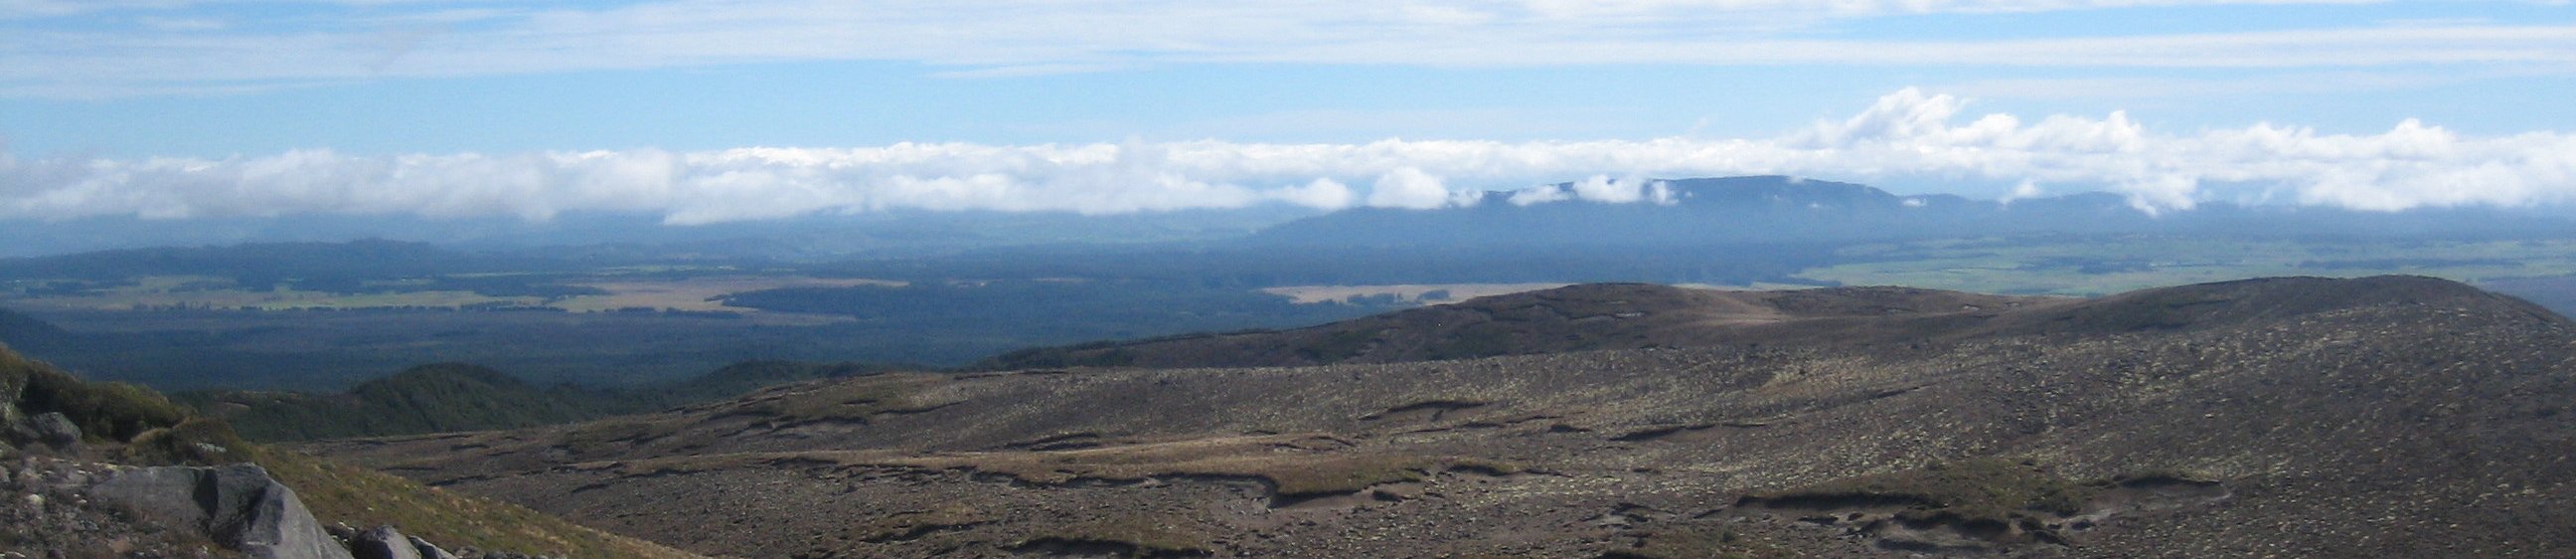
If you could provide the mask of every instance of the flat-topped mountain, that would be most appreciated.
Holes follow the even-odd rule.
[[[2121,195],[2095,192],[2013,200],[1979,200],[1944,194],[1902,195],[1865,185],[1783,176],[1742,176],[1639,181],[1628,185],[1564,183],[1482,195],[1473,206],[1432,210],[1356,208],[1278,224],[1246,239],[1247,245],[1282,247],[1437,247],[1453,250],[1476,247],[1756,247],[1761,245],[2050,234],[2157,234],[2224,237],[2414,239],[2464,237],[2556,237],[2573,223],[2563,213],[2475,208],[2416,209],[2403,212],[2370,212],[2324,208],[2206,202],[2187,211],[2148,212]],[[1635,199],[1611,204],[1583,197],[1584,189],[1611,186],[1634,190]]]
[[[892,373],[777,387],[725,402],[578,425],[316,444],[309,449],[458,491],[489,496],[698,552],[753,557],[1916,557],[2566,557],[2576,553],[2571,402],[2576,402],[2576,324],[2524,302],[2438,279],[2268,279],[2158,289],[2096,299],[2029,299],[1907,290],[1720,292],[1623,285],[1580,286],[1289,332],[1128,344],[1138,364],[1313,359],[1253,343],[1368,331],[1378,343],[1329,365],[1219,368],[1074,368],[967,374]],[[1515,355],[1447,360],[1404,344],[1492,330]]]

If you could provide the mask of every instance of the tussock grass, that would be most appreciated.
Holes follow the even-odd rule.
[[[122,462],[140,464],[209,464],[252,461],[294,491],[319,520],[360,526],[393,525],[408,533],[446,546],[587,558],[690,559],[698,555],[582,527],[522,507],[448,493],[388,474],[336,464],[289,451],[266,448],[242,440],[221,419],[194,416],[150,389],[119,383],[90,383],[0,348],[0,395],[12,410],[33,413],[61,412],[80,425],[91,440],[105,444],[98,454]]]
[[[1210,529],[1185,519],[1144,516],[1112,516],[1073,523],[1040,533],[1023,542],[1022,547],[1054,542],[1079,546],[1086,544],[1123,549],[1127,556],[1141,558],[1205,556],[1211,554]]]
[[[336,464],[290,451],[261,449],[253,460],[295,491],[313,513],[326,522],[344,522],[355,526],[394,525],[406,533],[454,549],[462,546],[556,556],[591,558],[692,559],[698,555],[576,525],[523,507],[451,493],[388,474]]]
[[[1280,496],[1307,496],[1357,493],[1378,485],[1426,480],[1435,472],[1453,469],[1501,474],[1521,471],[1518,465],[1499,461],[1461,457],[1376,453],[1279,453],[1272,450],[1276,445],[1296,440],[1298,434],[1208,439],[1046,452],[995,452],[873,459],[882,464],[947,469],[967,469],[1010,476],[1030,483],[1059,484],[1081,479],[1124,481],[1170,476],[1230,477],[1263,480]]]
[[[1729,529],[1704,527],[1687,527],[1648,533],[1639,540],[1634,548],[1614,550],[1602,555],[1601,559],[1790,559],[1798,556]]]
[[[1840,480],[1789,491],[1754,496],[1761,499],[1777,502],[1845,500],[1913,504],[1902,516],[1917,517],[1945,513],[1965,518],[2010,521],[2017,512],[2031,511],[2065,515],[2079,514],[2086,501],[2110,485],[2106,482],[2085,483],[2056,476],[2037,466],[2001,459],[1980,459],[1958,462],[1932,464],[1922,468]]]
[[[878,414],[927,411],[949,403],[929,396],[928,389],[948,381],[944,376],[928,374],[887,374],[823,384],[810,390],[781,391],[762,397],[751,398],[738,408],[727,411],[725,415],[751,415],[771,418],[776,422],[790,424],[830,421],[865,421]]]

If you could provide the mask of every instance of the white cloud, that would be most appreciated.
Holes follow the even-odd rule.
[[[1590,202],[1620,204],[1644,201],[1664,205],[1676,202],[1668,183],[1639,176],[1631,176],[1614,179],[1606,175],[1596,175],[1567,185],[1575,198]],[[1532,199],[1532,203],[1562,199],[1562,192],[1553,199],[1547,200]],[[1519,201],[1520,194],[1515,194],[1514,199],[1515,204],[1528,205]],[[1558,190],[1552,186],[1529,190]]]
[[[2033,180],[2023,179],[2008,193],[1997,200],[2007,205],[2016,200],[2039,198],[2047,195],[2044,189]]]
[[[318,10],[250,25],[174,28],[146,24],[42,26],[47,17],[105,10],[144,11],[152,21],[220,21],[238,12],[226,3],[120,0],[104,8],[56,0],[0,0],[0,96],[150,95],[176,88],[210,90],[385,77],[440,77],[812,60],[914,61],[953,77],[1007,77],[1201,63],[1395,64],[1443,66],[1551,66],[1613,64],[1760,65],[1818,64],[1992,67],[2309,68],[2343,69],[2474,64],[2567,71],[2576,58],[2576,26],[2462,21],[2200,33],[1976,38],[1895,33],[1851,34],[1817,22],[1926,13],[1983,13],[2287,3],[2356,3],[2344,0],[1623,0],[1531,0],[1515,3],[1426,0],[1396,3],[1362,0],[1280,3],[1155,0],[1116,3],[905,0],[846,2],[826,0],[668,0],[589,8],[551,6],[464,10],[444,2],[369,3],[366,10]]]
[[[1596,175],[1570,184],[1577,198],[1587,201],[1609,203],[1628,203],[1638,201],[1643,195],[1640,181],[1631,180],[1625,181],[1611,179],[1606,175]]]
[[[1506,198],[1507,202],[1516,206],[1526,206],[1556,202],[1566,200],[1570,198],[1564,189],[1556,185],[1543,185],[1516,190]]]
[[[1330,178],[1318,178],[1304,186],[1281,188],[1270,192],[1271,198],[1300,206],[1330,210],[1337,210],[1349,207],[1355,202],[1356,195],[1347,185]]]
[[[37,220],[117,215],[162,218],[312,214],[549,217],[575,211],[651,213],[677,225],[900,209],[1042,211],[1111,214],[1288,203],[1329,210],[1358,205],[1426,209],[1476,204],[1483,190],[1515,190],[1506,200],[1521,205],[1576,199],[1606,203],[1670,202],[1673,194],[1653,177],[1783,174],[1867,181],[2019,183],[2009,198],[2086,190],[2118,191],[2150,211],[2183,211],[2209,200],[2259,200],[2371,210],[2470,205],[2514,206],[2576,202],[2576,135],[2553,131],[2474,137],[2410,119],[2377,134],[2321,134],[2310,128],[2267,123],[2184,134],[2161,133],[2119,111],[2101,117],[1970,115],[1964,99],[1909,89],[1887,95],[1859,113],[1774,138],[1519,142],[1386,140],[1362,144],[1273,144],[1212,141],[1064,145],[904,144],[856,148],[746,148],[684,153],[650,150],[498,154],[359,155],[315,150],[230,158],[19,158],[0,151],[0,219]],[[1581,176],[1572,188],[1529,188]]]
[[[1397,168],[1380,176],[1376,181],[1368,201],[1371,206],[1411,209],[1436,209],[1452,205],[1462,200],[1466,203],[1457,205],[1472,205],[1474,199],[1462,197],[1472,193],[1454,192],[1448,188],[1440,177],[1434,176],[1414,167],[1407,166]]]

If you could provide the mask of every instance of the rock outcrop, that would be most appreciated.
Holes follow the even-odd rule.
[[[153,467],[118,470],[91,490],[92,498],[124,506],[139,514],[174,526],[199,527],[218,544],[260,559],[353,559],[350,550],[331,538],[291,489],[271,478],[266,471],[256,465],[240,464],[214,467]]]
[[[408,538],[391,526],[380,526],[358,534],[348,542],[351,553],[356,559],[422,559],[421,546],[416,546],[413,538]]]
[[[419,557],[423,559],[461,559],[456,555],[440,548],[418,537],[409,537],[408,540],[417,552]]]
[[[78,454],[81,449],[82,432],[78,426],[63,414],[50,412],[31,417],[19,418],[14,416],[7,421],[0,421],[0,455],[6,455],[22,448],[30,450],[48,450],[57,454]],[[6,410],[13,416],[14,410]]]
[[[50,412],[36,416],[24,424],[28,427],[32,441],[63,451],[75,451],[82,438],[82,430],[64,414],[57,412]]]

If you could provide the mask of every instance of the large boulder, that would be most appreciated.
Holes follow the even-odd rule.
[[[0,442],[8,442],[29,448],[50,448],[58,452],[77,453],[82,435],[80,428],[66,416],[57,412],[51,412],[0,424]]]
[[[82,441],[82,430],[64,414],[57,412],[49,412],[32,417],[27,423],[33,434],[35,442],[50,446],[60,450],[72,450]]]
[[[422,559],[422,555],[413,542],[391,526],[380,526],[358,534],[350,540],[349,545],[352,556],[356,559]]]
[[[421,559],[461,559],[456,555],[444,550],[418,537],[410,537],[409,540],[416,550]]]
[[[347,548],[335,542],[289,488],[279,483],[256,465],[238,464],[214,467],[159,467],[124,469],[113,474],[92,489],[92,499],[121,505],[141,515],[175,527],[200,528],[211,541],[258,559],[354,559]]]
[[[25,380],[21,373],[0,371],[0,426],[10,425],[22,420],[23,416],[16,403],[24,390]],[[6,352],[6,345],[0,345],[0,352]]]

